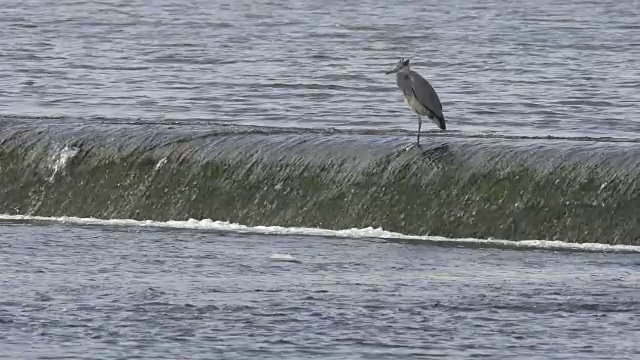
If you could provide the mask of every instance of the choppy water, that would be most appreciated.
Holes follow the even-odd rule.
[[[363,1],[159,1],[7,0],[0,5],[0,355],[8,359],[222,358],[325,359],[472,358],[630,359],[640,357],[639,263],[640,149],[640,3],[636,1]],[[450,132],[430,130],[423,149],[407,148],[417,126],[391,76],[383,75],[402,57],[411,57],[415,69],[429,79],[441,97]]]
[[[451,131],[521,134],[555,134],[636,137],[640,134],[640,76],[639,3],[635,1],[456,1],[197,1],[24,1],[8,0],[0,10],[0,113],[14,115],[102,116],[110,118],[226,122],[278,126],[396,129],[416,129],[416,120],[403,103],[393,77],[382,75],[402,57],[412,57],[416,69],[430,79],[440,95]]]
[[[493,358],[632,359],[640,355],[637,339],[639,332],[640,297],[637,256],[632,254],[570,253],[472,248],[366,240],[280,235],[269,236],[220,232],[113,226],[85,226],[5,221],[1,224],[0,283],[3,289],[0,304],[0,356],[6,358],[114,359],[118,358],[263,359],[455,358],[477,356]],[[277,261],[287,259],[288,254],[301,262]]]

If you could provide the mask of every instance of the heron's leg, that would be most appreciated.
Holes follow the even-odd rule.
[[[422,120],[420,115],[418,115],[418,126],[417,141],[417,145],[420,145],[420,136]]]

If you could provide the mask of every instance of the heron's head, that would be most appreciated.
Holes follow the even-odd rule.
[[[394,69],[387,72],[386,73],[386,74],[390,74],[400,72],[408,72],[410,68],[409,63],[409,61],[411,60],[402,58]]]

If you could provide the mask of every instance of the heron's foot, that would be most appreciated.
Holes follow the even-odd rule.
[[[406,145],[402,150],[404,152],[409,151],[416,148],[421,149],[422,149],[422,145],[421,144],[416,142],[412,142],[412,143]]]

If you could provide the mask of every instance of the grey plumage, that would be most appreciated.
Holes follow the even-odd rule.
[[[437,94],[429,82],[416,72],[411,70],[409,64],[409,59],[405,60],[401,59],[395,69],[387,72],[386,74],[397,73],[397,82],[398,86],[404,94],[405,100],[410,108],[412,110],[418,114],[418,128],[417,143],[419,144],[422,120],[421,116],[426,116],[432,120],[442,131],[446,130],[446,124],[440,100]]]

